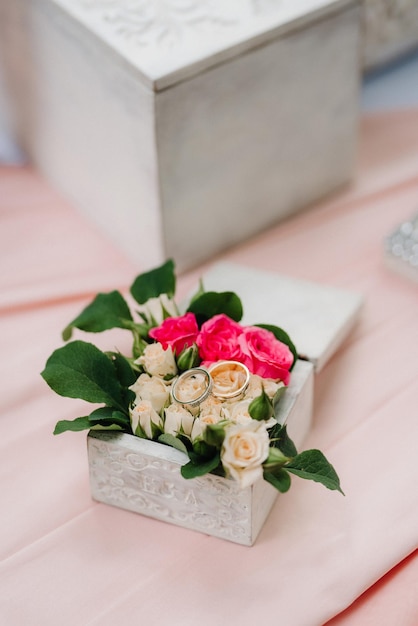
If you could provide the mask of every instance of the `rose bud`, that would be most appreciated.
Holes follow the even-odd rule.
[[[153,409],[159,414],[165,405],[166,406],[168,402],[170,393],[169,386],[160,378],[143,373],[139,377],[135,383],[128,388],[136,394],[136,404],[143,400],[148,400],[151,404]]]
[[[148,299],[137,311],[146,318],[151,325],[155,326],[159,325],[168,317],[175,317],[178,313],[176,305],[173,299],[168,297],[167,294],[161,294],[160,296]]]
[[[270,419],[273,415],[273,405],[270,399],[264,390],[264,386],[262,386],[262,390],[261,395],[252,400],[248,408],[248,411],[252,419],[260,421],[266,421]]]
[[[183,372],[195,367],[197,367],[200,363],[200,358],[198,352],[198,347],[194,342],[193,345],[184,348],[176,360],[177,360],[177,366],[180,372]]]
[[[172,404],[165,409],[164,432],[171,435],[176,436],[180,434],[185,434],[186,436],[190,436],[195,418],[188,410],[177,404]]]
[[[148,344],[144,350],[142,356],[137,359],[135,363],[143,366],[145,370],[149,375],[164,378],[167,380],[173,377],[177,374],[177,369],[172,349],[169,345],[166,350],[158,341],[157,343]]]
[[[161,417],[153,408],[151,402],[147,400],[143,400],[138,404],[132,406],[129,410],[132,432],[138,436],[156,440],[163,431],[163,423]]]
[[[229,424],[226,420],[221,420],[219,423],[207,424],[206,428],[203,435],[204,441],[209,445],[217,447],[221,446],[224,440],[226,432],[225,429]]]

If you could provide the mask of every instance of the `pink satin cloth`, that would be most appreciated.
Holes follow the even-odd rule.
[[[60,345],[60,332],[98,290],[126,289],[140,269],[59,196],[32,169],[0,168],[0,233],[2,261],[0,272],[1,420],[0,623],[9,626],[72,626],[249,625],[269,621],[287,626],[317,626],[331,620],[329,626],[418,624],[418,448],[418,286],[385,268],[382,241],[391,230],[418,210],[418,111],[408,111],[365,118],[361,125],[359,163],[353,185],[223,255],[222,259],[360,292],[365,296],[365,307],[353,332],[315,380],[314,427],[305,446],[321,448],[339,472],[346,498],[315,483],[294,478],[291,492],[279,497],[254,547],[244,547],[93,502],[89,492],[85,432],[52,436],[55,421],[87,414],[85,402],[57,397],[38,375],[51,351]],[[182,297],[211,263],[180,277],[178,293]],[[121,351],[129,350],[129,338],[121,331],[116,338]],[[96,337],[99,345],[109,347],[107,333]]]

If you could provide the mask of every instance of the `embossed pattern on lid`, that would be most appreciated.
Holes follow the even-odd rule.
[[[355,0],[235,0],[146,0],[53,0],[54,4],[65,10],[136,67],[142,80],[157,91],[244,52],[249,49],[319,18],[353,4]]]

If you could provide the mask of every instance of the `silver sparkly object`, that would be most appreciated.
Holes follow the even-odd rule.
[[[210,395],[212,387],[212,379],[208,371],[203,368],[197,367],[188,370],[179,376],[173,385],[171,393],[173,400],[177,403],[186,407],[197,407]],[[187,391],[187,401],[184,397],[184,392]],[[192,392],[192,397],[190,397],[190,392]]]
[[[385,258],[388,266],[409,278],[418,282],[418,214],[408,221],[403,222],[385,241]]]

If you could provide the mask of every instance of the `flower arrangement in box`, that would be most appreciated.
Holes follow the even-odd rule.
[[[243,489],[263,478],[281,492],[289,490],[292,475],[318,482],[330,489],[341,491],[338,475],[320,450],[308,450],[298,453],[283,424],[276,419],[278,406],[289,382],[297,357],[296,349],[286,332],[275,326],[259,324],[250,326],[240,324],[243,314],[241,300],[232,292],[205,292],[202,283],[184,312],[180,313],[174,298],[176,281],[173,261],[167,261],[162,266],[138,276],[130,288],[131,295],[138,305],[133,313],[124,297],[117,291],[98,295],[63,332],[63,338],[67,343],[51,355],[41,376],[56,393],[101,405],[86,416],[57,422],[54,433],[92,429],[113,429],[173,447],[185,453],[185,462],[181,469],[182,477],[189,479],[210,473],[234,479]],[[74,329],[96,333],[113,328],[125,329],[133,334],[132,354],[125,356],[116,351],[103,352],[92,344],[78,340],[68,342]]]

